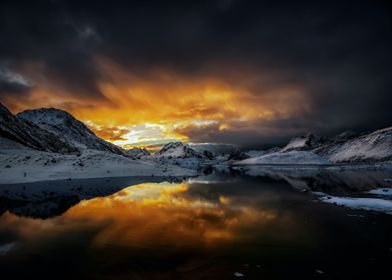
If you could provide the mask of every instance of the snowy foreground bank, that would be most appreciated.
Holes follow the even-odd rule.
[[[22,183],[44,181],[72,179],[137,176],[160,176],[175,177],[196,176],[195,171],[168,164],[160,163],[146,159],[135,160],[115,154],[93,150],[85,150],[80,156],[43,152],[26,148],[24,149],[0,149],[0,156],[0,184]]]

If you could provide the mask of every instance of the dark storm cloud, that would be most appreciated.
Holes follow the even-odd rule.
[[[36,63],[51,82],[76,94],[83,94],[89,96],[101,97],[96,82],[99,77],[93,62],[94,37],[88,35],[92,33],[85,25],[74,22],[74,18],[63,9],[60,1],[8,1],[2,1],[0,12],[0,32],[2,40],[0,47],[0,61],[8,61],[10,65],[23,69],[27,64]],[[32,76],[36,73],[28,73]]]
[[[33,84],[25,79],[23,76],[10,70],[4,65],[0,64],[0,97],[3,97],[9,95],[17,95],[21,97],[29,93],[33,86]]]
[[[293,137],[306,134],[311,131],[308,127],[318,127],[320,132],[324,135],[339,133],[341,129],[333,130],[326,124],[321,123],[316,119],[310,119],[305,116],[299,116],[295,118],[280,118],[268,121],[262,119],[251,122],[244,123],[240,121],[231,123],[229,129],[220,129],[220,124],[213,124],[206,126],[195,126],[191,125],[179,128],[175,132],[189,136],[194,142],[207,142],[226,143],[229,138],[231,143],[236,144],[239,148],[246,149],[264,149],[287,144],[287,140]]]
[[[260,131],[249,131],[249,140],[244,138],[245,129],[223,132],[216,128],[204,133],[202,141],[221,140],[228,142],[277,141],[283,137],[310,130],[320,133],[334,133],[344,129],[367,130],[391,125],[392,83],[391,75],[392,59],[392,34],[391,9],[387,2],[377,1],[308,1],[248,1],[242,0],[194,1],[57,1],[2,1],[0,12],[0,61],[5,60],[22,69],[24,64],[32,62],[43,65],[45,73],[51,81],[75,94],[82,94],[88,97],[103,98],[96,82],[104,78],[97,68],[95,57],[103,57],[119,64],[130,72],[147,77],[152,69],[167,69],[188,77],[211,76],[245,87],[255,95],[268,94],[268,89],[294,85],[302,88],[311,105],[311,112],[294,116],[290,119],[276,119],[267,124],[261,121],[259,125]],[[265,126],[280,128],[280,135],[267,137]],[[247,70],[240,79],[238,72],[244,66]]]

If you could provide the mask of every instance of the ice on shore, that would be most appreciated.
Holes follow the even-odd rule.
[[[353,209],[360,209],[372,211],[380,212],[392,215],[392,200],[381,199],[377,198],[362,198],[341,197],[325,195],[325,196],[318,197],[320,201],[337,205]]]

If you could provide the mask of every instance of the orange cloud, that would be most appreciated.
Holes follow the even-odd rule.
[[[14,111],[28,108],[45,107],[57,107],[67,110],[83,121],[96,125],[97,134],[110,141],[115,141],[121,145],[132,145],[137,142],[157,144],[157,136],[155,132],[145,130],[145,135],[139,135],[137,131],[132,130],[129,126],[146,124],[158,125],[161,139],[176,139],[185,140],[189,139],[185,128],[190,127],[202,128],[217,125],[219,131],[229,131],[243,126],[239,129],[258,129],[254,126],[263,121],[267,122],[279,118],[289,118],[304,111],[309,111],[310,106],[301,88],[284,85],[277,87],[267,86],[263,88],[262,77],[251,72],[251,69],[245,69],[249,74],[239,73],[233,74],[227,79],[222,78],[222,74],[218,75],[199,74],[192,76],[181,75],[167,70],[153,70],[143,75],[136,75],[104,59],[100,59],[96,61],[103,78],[97,82],[100,93],[105,98],[95,99],[90,96],[70,94],[50,83],[41,80],[42,84],[36,87],[28,97],[23,100],[8,100]],[[135,132],[134,136],[131,131]]]
[[[100,137],[109,141],[123,141],[128,139],[124,136],[132,132],[130,130],[117,127],[104,127],[92,125],[87,123],[88,127],[97,135]]]

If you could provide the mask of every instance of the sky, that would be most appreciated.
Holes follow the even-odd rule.
[[[31,108],[52,107],[66,110],[85,123],[103,138],[125,147],[157,145],[176,140],[200,143],[221,143],[234,144],[244,148],[260,148],[284,143],[292,137],[310,132],[329,136],[348,130],[363,132],[390,126],[392,118],[392,11],[388,1],[249,1],[245,0],[167,1],[67,1],[63,0],[33,1],[3,0],[0,4],[0,101],[15,113]]]

